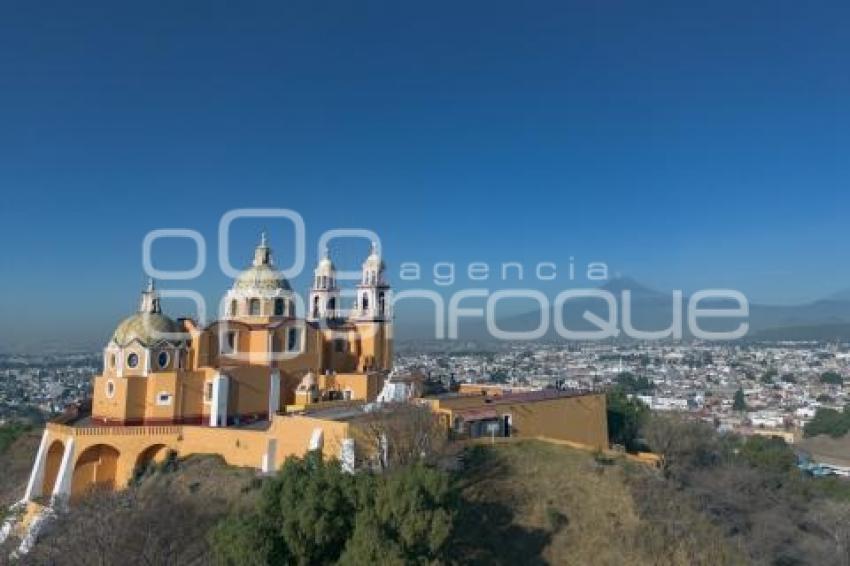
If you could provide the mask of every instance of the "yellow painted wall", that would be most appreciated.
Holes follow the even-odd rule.
[[[219,454],[229,465],[260,468],[271,438],[276,440],[275,466],[279,467],[288,456],[304,456],[308,449],[314,429],[323,429],[323,455],[328,458],[339,458],[342,440],[349,436],[349,423],[342,421],[325,420],[304,415],[275,416],[267,431],[238,428],[215,428],[189,425],[72,427],[51,423],[47,425],[49,449],[46,462],[44,487],[47,497],[55,481],[65,444],[73,437],[74,443],[72,497],[77,497],[95,484],[119,488],[126,486],[139,462],[155,454],[162,458],[164,453],[159,447],[176,452],[180,458],[196,454]]]
[[[512,436],[533,438],[540,436],[569,441],[596,447],[600,449],[607,448],[608,442],[607,420],[605,394],[600,393],[533,401],[519,401],[512,403],[506,400],[495,403],[487,403],[484,395],[474,395],[428,400],[434,410],[446,414],[449,418],[444,422],[449,427],[454,420],[455,414],[465,409],[493,409],[499,416],[510,414],[512,421]]]

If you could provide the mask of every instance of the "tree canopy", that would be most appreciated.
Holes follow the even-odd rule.
[[[607,419],[609,439],[611,443],[623,445],[627,450],[633,451],[639,449],[639,432],[649,415],[649,408],[637,398],[630,398],[622,388],[617,387],[608,393],[606,401],[607,405]]]
[[[841,375],[833,371],[827,371],[821,374],[820,379],[821,383],[835,385],[843,385],[843,379]]]
[[[846,406],[843,412],[834,409],[821,407],[817,409],[816,413],[813,419],[807,423],[804,429],[804,436],[809,437],[824,434],[834,437],[840,437],[850,432],[850,411]]]
[[[621,372],[615,379],[616,386],[626,393],[635,394],[648,394],[653,392],[655,388],[654,384],[645,376],[636,376],[630,372]]]
[[[740,387],[739,389],[735,391],[733,402],[733,410],[738,411],[746,411],[747,409],[746,399],[743,391]]]
[[[448,540],[453,528],[457,505],[457,499],[447,474],[420,464],[403,467],[383,475],[344,473],[336,461],[324,461],[316,454],[303,459],[289,458],[277,476],[266,482],[259,507],[248,512],[229,516],[212,532],[211,541],[214,555],[218,564],[360,564],[369,563],[394,564],[429,563],[444,559]]]

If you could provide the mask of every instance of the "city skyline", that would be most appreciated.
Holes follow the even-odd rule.
[[[188,227],[214,243],[221,214],[239,207],[278,207],[299,211],[307,225],[307,266],[315,260],[314,243],[325,229],[370,228],[381,236],[394,285],[401,262],[420,262],[425,274],[438,262],[536,265],[605,262],[612,272],[661,290],[725,287],[741,290],[753,303],[790,305],[821,299],[850,288],[845,225],[850,81],[843,69],[850,42],[843,28],[849,9],[840,3],[814,14],[793,3],[774,4],[767,19],[762,8],[724,3],[702,8],[674,4],[606,10],[577,3],[518,13],[506,5],[457,6],[448,21],[436,10],[334,8],[325,13],[303,13],[296,7],[243,10],[158,6],[143,14],[110,5],[4,10],[2,28],[7,48],[0,83],[3,208],[0,214],[1,270],[11,275],[0,283],[0,315],[20,326],[4,325],[3,341],[24,334],[37,339],[41,319],[56,321],[52,333],[83,319],[93,334],[126,314],[144,280],[140,245],[149,230]],[[245,262],[260,229],[268,227],[282,262],[287,259],[288,229],[259,223],[241,226],[232,247],[234,262]],[[207,297],[218,296],[230,282],[217,268],[200,278],[194,288]],[[193,249],[176,244],[158,251],[164,264],[183,268]],[[338,258],[354,269],[368,244],[358,241]],[[540,288],[553,294],[575,283],[560,278]],[[211,242],[207,262],[213,266],[217,250]],[[303,293],[306,278],[292,282]],[[32,29],[49,29],[32,40]]]

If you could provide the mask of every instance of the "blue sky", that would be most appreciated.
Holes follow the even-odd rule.
[[[389,266],[416,260],[429,270],[434,262],[521,261],[532,268],[539,261],[604,261],[616,272],[661,289],[724,286],[740,289],[756,302],[793,303],[819,298],[850,286],[847,227],[850,171],[850,7],[847,3],[753,2],[541,2],[530,5],[492,1],[477,3],[188,3],[152,2],[129,7],[109,2],[40,4],[5,3],[0,8],[0,312],[0,340],[43,330],[44,320],[58,321],[52,333],[104,332],[133,306],[142,281],[141,241],[151,229],[181,227],[198,230],[208,238],[208,273],[190,286],[215,297],[229,282],[216,268],[216,229],[222,213],[237,207],[279,207],[297,210],[306,221],[310,265],[317,237],[329,228],[362,227],[381,233]],[[233,246],[247,263],[256,233],[265,224],[278,248],[287,247],[288,230],[272,222],[240,224]],[[190,246],[174,242],[157,250],[163,266],[188,267]],[[356,265],[358,247],[342,244],[340,262]]]

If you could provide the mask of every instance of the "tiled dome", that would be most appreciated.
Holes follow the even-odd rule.
[[[280,289],[285,290],[291,290],[289,282],[276,270],[271,266],[264,263],[259,265],[255,265],[244,271],[238,276],[234,283],[234,289],[242,290],[253,289],[258,289],[266,291],[272,291]]]
[[[182,332],[177,322],[160,313],[139,312],[123,320],[118,326],[113,334],[112,339],[118,346],[125,346],[136,339],[145,346],[149,346],[164,340],[174,341],[175,337],[167,335]]]

